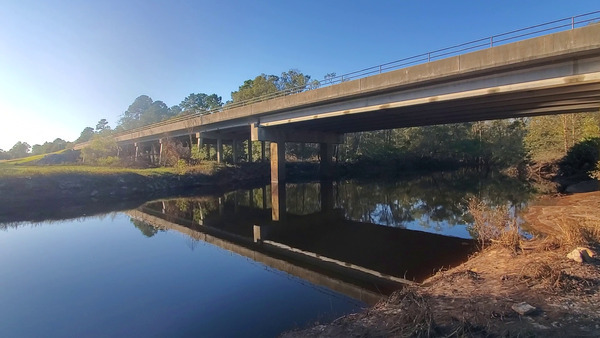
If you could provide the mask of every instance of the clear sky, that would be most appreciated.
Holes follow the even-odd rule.
[[[59,137],[72,142],[86,126],[94,127],[99,119],[106,118],[114,128],[119,117],[139,95],[145,94],[170,106],[180,103],[190,93],[217,93],[226,101],[243,82],[262,73],[277,75],[294,67],[318,80],[328,73],[335,72],[339,75],[359,69],[507,31],[597,10],[600,6],[597,0],[552,0],[454,1],[398,0],[394,1],[322,0],[289,1],[279,0],[218,1],[86,0],[54,1],[0,0],[0,149],[9,150],[18,140],[38,145]]]

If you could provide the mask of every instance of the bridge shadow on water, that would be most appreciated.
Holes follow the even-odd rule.
[[[442,175],[434,178],[389,183],[349,182],[332,182],[291,183],[233,191],[220,196],[166,199],[154,201],[128,212],[134,224],[147,236],[166,229],[182,232],[195,241],[205,241],[272,267],[369,303],[375,303],[381,295],[386,295],[404,285],[422,281],[439,270],[457,265],[465,261],[476,248],[468,229],[471,221],[466,211],[464,201],[469,194],[476,194],[499,203],[510,203],[514,210],[524,205],[530,193],[517,183],[498,182],[496,186],[474,184],[472,179],[463,180],[451,175],[446,177]]]

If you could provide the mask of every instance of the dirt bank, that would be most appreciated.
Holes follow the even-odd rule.
[[[519,336],[574,337],[600,337],[600,263],[597,259],[590,263],[577,263],[565,257],[575,246],[564,238],[564,224],[568,221],[582,222],[600,228],[600,191],[544,200],[541,204],[530,207],[525,217],[539,234],[532,240],[524,243],[522,251],[515,253],[497,245],[482,251],[463,264],[448,271],[440,272],[426,281],[420,286],[400,290],[372,308],[360,313],[346,316],[328,324],[315,326],[306,330],[286,333],[286,337],[406,337],[410,336],[431,337],[463,336],[472,337]],[[523,302],[535,308],[532,313],[525,315],[518,314],[512,307]],[[591,246],[597,253],[599,248],[596,244]],[[548,233],[553,236],[541,235]]]

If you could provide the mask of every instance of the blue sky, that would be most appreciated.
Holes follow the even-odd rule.
[[[0,0],[0,149],[8,150],[18,141],[39,144],[59,137],[69,141],[75,140],[86,126],[94,127],[99,119],[106,118],[112,127],[137,96],[145,94],[170,106],[177,104],[190,93],[217,93],[226,101],[243,82],[262,73],[277,75],[294,67],[318,80],[331,71],[341,74],[487,36],[600,9],[598,1],[511,1],[326,1],[142,1],[56,1]]]

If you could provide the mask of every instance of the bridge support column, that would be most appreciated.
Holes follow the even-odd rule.
[[[271,175],[271,182],[279,182],[285,180],[285,142],[314,143],[321,143],[321,174],[326,177],[332,177],[332,171],[331,158],[333,154],[333,144],[343,143],[343,135],[341,134],[302,130],[272,129],[267,129],[256,124],[252,124],[250,128],[252,140],[261,141],[270,141]]]
[[[201,151],[203,146],[204,146],[204,140],[200,135],[200,133],[196,133],[197,141],[197,147],[198,151]],[[210,160],[210,151],[209,144],[206,144],[206,150],[207,148],[206,154],[206,158],[202,158],[202,160]]]
[[[333,176],[333,167],[332,163],[333,149],[334,145],[330,143],[320,143],[320,175],[322,178],[329,179]]]
[[[202,138],[200,133],[196,133],[197,142],[197,146],[199,150],[200,150],[203,145],[203,138]]]
[[[217,158],[217,163],[221,163],[223,159],[223,149],[222,138],[218,137],[220,138],[217,138],[216,154]]]
[[[164,139],[160,139],[159,142],[160,143],[159,154],[158,164],[161,165],[162,161],[162,157],[164,148],[163,146],[164,142]]]
[[[271,177],[271,184],[285,181],[285,141],[279,141],[270,143],[270,147]]]
[[[139,154],[139,145],[136,141],[136,143],[134,143],[135,151],[134,160],[137,162]]]
[[[265,161],[266,155],[265,157],[266,149],[265,141],[260,141],[261,143],[261,161]]]

